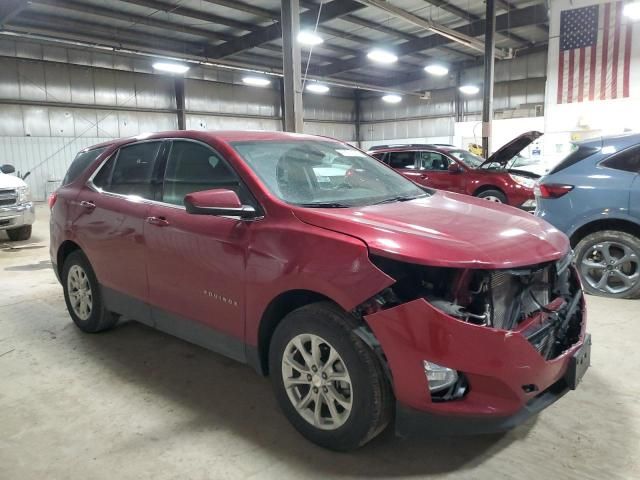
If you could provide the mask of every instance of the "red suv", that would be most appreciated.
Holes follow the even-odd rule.
[[[536,209],[534,189],[538,176],[530,172],[506,167],[509,163],[525,148],[543,134],[533,131],[521,135],[498,150],[486,160],[465,150],[448,145],[380,145],[372,148],[368,153],[396,170],[414,182],[425,186],[469,195],[495,202],[508,204],[530,212]]]
[[[342,142],[320,137],[272,132],[187,132],[181,131],[110,142],[83,151],[75,158],[62,185],[51,199],[51,258],[62,285],[69,314],[81,331],[97,332],[113,327],[120,317],[128,317],[253,366],[260,374],[271,376],[277,398],[288,420],[308,439],[330,449],[345,450],[361,446],[379,433],[394,419],[399,434],[418,429],[439,432],[486,432],[511,428],[544,408],[576,386],[589,365],[590,348],[582,292],[566,236],[534,216],[485,201],[419,187],[381,163]]]

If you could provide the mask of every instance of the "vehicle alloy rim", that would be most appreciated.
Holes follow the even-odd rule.
[[[293,338],[286,346],[282,359],[282,377],[287,394],[292,404],[300,415],[309,423],[315,427],[324,430],[335,430],[342,426],[348,419],[352,409],[353,401],[353,391],[350,377],[344,361],[335,348],[322,338],[312,334],[300,334]]]
[[[608,294],[621,294],[633,288],[640,280],[640,259],[638,253],[627,245],[618,242],[608,241],[595,244],[587,250],[580,263],[580,268],[583,279],[593,288]]]
[[[92,310],[92,299],[93,301],[91,286],[87,275],[83,268],[77,265],[75,265],[70,268],[67,279],[68,292],[72,308],[77,317],[82,320],[86,320],[90,317]]]
[[[486,200],[497,203],[503,203],[500,198],[497,197],[492,195],[487,195],[489,196],[482,197]]]

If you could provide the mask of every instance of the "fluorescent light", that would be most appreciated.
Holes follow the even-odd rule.
[[[431,64],[426,66],[425,66],[424,70],[428,73],[435,76],[443,76],[447,74],[448,74],[449,70],[447,67],[439,64]]]
[[[299,32],[297,38],[300,43],[304,45],[315,46],[323,43],[323,39],[313,31],[304,30]]]
[[[307,84],[306,89],[307,90],[314,93],[323,94],[328,92],[329,91],[329,87],[323,84],[317,83],[311,83]]]
[[[637,2],[628,3],[624,6],[623,13],[625,16],[633,20],[640,20],[640,2],[636,1]]]
[[[252,86],[264,87],[270,84],[271,83],[269,79],[263,77],[251,76],[246,76],[241,80],[246,84]]]
[[[398,57],[394,54],[388,51],[379,49],[372,49],[367,55],[368,58],[374,61],[387,64],[394,63],[398,60]]]
[[[162,62],[157,62],[153,64],[153,68],[156,70],[171,73],[182,74],[187,72],[190,67],[186,65],[182,64]]]
[[[383,96],[382,99],[384,102],[391,103],[397,103],[401,102],[402,98],[401,96],[394,94],[390,94]]]
[[[464,85],[459,87],[460,92],[461,92],[467,95],[473,95],[478,94],[480,90],[478,86],[472,85]]]

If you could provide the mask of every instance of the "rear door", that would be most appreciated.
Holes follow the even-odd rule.
[[[630,215],[634,216],[640,220],[640,146],[636,146],[621,151],[601,162],[599,166],[609,169],[606,179],[607,186],[613,190],[617,190],[616,194],[608,196],[611,199],[625,195],[628,191],[628,210]]]
[[[388,152],[384,161],[392,168],[414,181],[417,181],[416,174],[417,174],[415,158],[415,151],[397,151],[395,152]]]
[[[235,190],[244,204],[256,204],[236,174],[223,157],[207,145],[189,140],[174,140],[167,158],[163,184],[160,196],[148,211],[144,231],[148,260],[150,303],[154,306],[153,317],[156,327],[239,359],[243,354],[244,323],[243,318],[246,251],[253,223],[229,217],[188,214],[184,207],[184,196],[192,192],[222,188]],[[238,342],[228,341],[234,337]]]
[[[76,200],[79,213],[72,226],[78,240],[94,269],[99,282],[107,295],[117,296],[119,301],[136,300],[127,306],[126,312],[130,312],[133,304],[140,306],[148,300],[146,260],[146,251],[143,233],[143,227],[149,208],[147,201],[154,198],[154,186],[152,181],[157,160],[163,148],[163,141],[149,141],[122,147],[107,160],[88,183],[81,190]],[[136,314],[144,320],[148,312],[143,309]]]

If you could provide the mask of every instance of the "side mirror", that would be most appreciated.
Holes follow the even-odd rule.
[[[242,204],[238,196],[233,190],[225,189],[215,189],[213,190],[195,192],[185,196],[184,201],[187,212],[191,214],[202,215],[225,216],[238,217],[242,219],[256,218],[257,214],[255,208],[251,206]]]
[[[11,174],[15,172],[15,168],[13,165],[7,164],[3,164],[5,165],[0,166],[0,171],[5,174]]]
[[[461,167],[456,163],[453,163],[448,166],[448,172],[452,174],[454,174],[461,173],[462,171]]]

